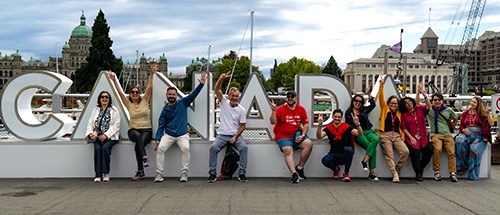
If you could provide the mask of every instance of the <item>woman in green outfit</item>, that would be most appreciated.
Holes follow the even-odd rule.
[[[355,126],[353,119],[351,114],[355,114],[359,119],[359,121],[363,130],[363,135],[355,137],[355,142],[364,149],[366,150],[364,158],[361,162],[364,171],[369,171],[368,179],[372,180],[377,182],[378,178],[375,174],[376,162],[376,149],[379,142],[379,138],[372,129],[371,131],[372,125],[369,120],[368,115],[375,107],[375,103],[374,98],[372,98],[369,92],[371,91],[370,86],[367,90],[369,106],[364,107],[365,101],[363,95],[356,95],[352,98],[350,107],[346,110],[345,117],[345,121],[352,126]],[[369,164],[370,169],[367,168]]]

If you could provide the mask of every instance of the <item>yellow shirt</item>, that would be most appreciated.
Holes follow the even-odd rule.
[[[385,120],[387,116],[390,109],[388,105],[384,99],[384,89],[383,85],[384,84],[380,85],[377,97],[378,97],[380,107],[381,111],[380,116],[380,125],[379,130],[382,132],[384,132],[385,126]],[[401,112],[398,110],[397,109],[396,115],[400,122],[401,122]],[[399,132],[404,140],[404,134],[400,127]]]
[[[141,100],[141,102],[137,104],[138,103],[133,103],[128,99],[124,100],[124,104],[128,111],[130,116],[130,128],[137,129],[143,129],[152,128],[151,118],[149,104],[150,98],[149,96],[145,94]]]

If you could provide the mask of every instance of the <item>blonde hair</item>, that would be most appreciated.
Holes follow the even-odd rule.
[[[474,96],[472,99],[476,100],[477,104],[477,107],[476,111],[478,115],[478,116],[483,117],[487,117],[487,115],[485,111],[483,105],[484,107],[482,99],[478,96]],[[471,109],[470,107],[469,109]]]

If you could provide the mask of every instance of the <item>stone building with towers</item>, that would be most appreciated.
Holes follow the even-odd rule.
[[[45,70],[62,74],[73,80],[75,71],[85,62],[90,52],[92,33],[92,28],[86,24],[86,18],[84,12],[82,11],[79,24],[72,31],[69,40],[65,42],[62,48],[60,56],[49,56],[48,62],[31,58],[27,61],[22,59],[22,54],[19,50],[12,54],[0,53],[0,92],[7,82],[14,77],[24,72],[31,72]],[[124,64],[121,78],[122,82],[122,86],[125,90],[132,86],[145,86],[149,77],[151,67],[153,62],[159,62],[159,72],[163,73],[167,77],[171,76],[177,79],[183,80],[183,76],[168,74],[168,63],[165,54],[156,59],[152,58],[146,58],[144,54],[133,63],[128,63]],[[178,81],[174,83],[184,83],[182,81]],[[177,85],[179,88],[183,85]]]

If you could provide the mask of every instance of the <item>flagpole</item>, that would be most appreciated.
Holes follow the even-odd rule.
[[[402,41],[403,28],[401,28],[400,35],[400,56],[398,64],[399,66],[398,68],[399,72],[398,72],[401,77],[402,75],[402,82],[401,82],[403,90],[402,91],[402,95],[405,96],[406,90],[406,74],[401,74],[403,70],[401,66],[401,61],[403,57],[402,46],[403,46]]]

